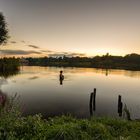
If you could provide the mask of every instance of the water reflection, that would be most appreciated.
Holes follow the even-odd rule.
[[[3,77],[1,77],[0,80],[0,108],[5,106],[7,99],[7,94],[4,93],[1,89],[2,86],[8,83],[6,79]]]
[[[59,76],[60,85],[63,85],[64,75],[63,76],[63,71],[61,69]]]
[[[35,80],[39,78],[38,76],[32,76],[34,77],[30,77],[29,80]]]
[[[122,116],[121,111],[124,107],[118,109],[118,93],[122,93],[121,95],[123,98],[123,106],[125,102],[131,110],[134,118],[140,118],[140,113],[137,111],[140,110],[140,101],[139,103],[140,96],[139,92],[140,72],[120,70],[106,70],[90,68],[73,68],[51,67],[44,67],[26,66],[21,69],[20,73],[11,77],[6,79],[7,84],[2,84],[1,89],[4,92],[9,96],[16,93],[20,96],[22,104],[24,104],[24,114],[31,114],[42,113],[44,117],[49,117],[55,115],[65,114],[69,113],[75,116],[80,117],[89,117],[90,115],[101,116]],[[87,95],[93,87],[97,87],[99,89],[97,94],[91,94],[89,100],[89,95]],[[60,71],[64,71],[65,81],[60,79],[59,75]],[[0,78],[4,80],[6,78]]]
[[[1,87],[7,84],[8,84],[8,80],[7,79],[16,75],[19,74],[19,69],[15,70],[11,70],[9,71],[5,70],[3,73],[1,70],[0,75],[0,106],[3,107],[4,107],[7,101],[8,101],[8,97],[6,93],[3,92],[1,88],[3,88]]]
[[[108,76],[109,72],[109,71],[110,70],[106,69],[105,75]]]
[[[8,78],[16,75],[19,73],[19,70],[15,70],[11,71],[6,71],[2,72],[1,70],[0,74],[0,77]]]
[[[60,67],[46,67],[30,66],[24,66],[24,67],[20,69],[22,73],[23,75],[23,73],[26,74],[34,74],[39,73],[43,75],[45,74],[49,74],[47,75],[54,73],[54,74],[59,73],[57,72],[61,70],[64,71],[65,69],[65,74],[67,74],[71,73],[75,74],[79,73],[77,74],[83,73],[85,74],[90,73],[101,74],[109,77],[111,75],[119,75],[136,78],[140,78],[140,71],[135,71],[125,70],[111,69],[107,69],[91,68],[82,68],[68,67],[64,68]]]

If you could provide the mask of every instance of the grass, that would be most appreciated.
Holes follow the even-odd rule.
[[[47,120],[43,119],[41,115],[29,116],[25,117],[21,117],[20,113],[16,112],[12,111],[14,112],[7,113],[0,116],[0,139],[15,140],[136,140],[140,139],[140,122],[136,121],[129,121],[120,119],[106,118],[98,118],[82,119],[78,119],[71,116],[62,116],[51,118]]]
[[[106,118],[98,118],[92,117],[88,119],[78,119],[69,115],[67,116],[57,116],[52,118],[48,118],[47,120],[42,118],[41,114],[36,115],[32,116],[22,117],[21,113],[18,110],[13,97],[7,101],[4,107],[3,107],[1,103],[0,116],[0,140],[139,140],[140,138],[140,122],[138,121],[129,121],[124,119]]]

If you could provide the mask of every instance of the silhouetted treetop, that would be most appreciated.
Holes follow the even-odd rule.
[[[8,36],[8,32],[7,25],[5,19],[5,18],[1,12],[0,15],[0,45],[7,42]]]

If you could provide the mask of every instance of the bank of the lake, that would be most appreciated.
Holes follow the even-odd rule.
[[[140,122],[138,121],[129,121],[121,119],[107,118],[99,118],[81,119],[77,119],[73,117],[69,116],[62,116],[50,118],[47,120],[41,118],[41,115],[37,115],[24,117],[20,117],[17,112],[12,112],[8,114],[4,114],[0,116],[0,139],[11,140],[32,140],[30,139],[37,140],[95,140],[136,140],[140,139]]]

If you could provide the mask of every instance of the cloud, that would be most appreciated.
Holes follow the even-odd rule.
[[[48,53],[54,53],[54,51],[48,50],[41,50],[41,52]]]
[[[52,54],[48,54],[49,57],[61,57],[65,55],[66,54],[60,53],[54,53]]]
[[[33,51],[31,49],[31,51],[17,50],[0,50],[1,53],[7,55],[24,55],[37,54],[43,54],[41,52]]]
[[[27,45],[30,47],[35,49],[39,49],[40,47],[33,45]]]
[[[23,50],[14,50],[8,49],[6,50],[0,50],[0,53],[6,55],[33,55],[31,54],[45,55],[49,57],[64,57],[62,56],[71,57],[77,57],[77,56],[81,57],[85,57],[87,55],[83,53],[79,53],[67,52],[57,52],[49,50],[41,50],[37,51],[31,50],[28,51],[27,49],[27,51]],[[33,49],[34,47],[38,48],[40,48],[36,46],[32,46]]]
[[[83,53],[71,53],[67,55],[70,56],[78,56],[83,57],[87,55]]]
[[[83,53],[76,53],[62,52],[58,53],[60,52],[56,53],[48,54],[49,57],[61,57],[65,56],[70,57],[77,57],[75,56],[83,57],[87,55]]]

